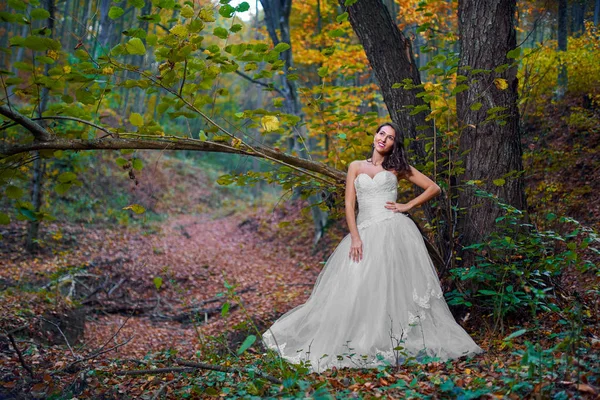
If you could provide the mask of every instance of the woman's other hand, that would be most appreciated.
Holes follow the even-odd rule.
[[[352,237],[351,240],[351,247],[349,256],[353,261],[357,262],[361,261],[363,257],[363,253],[362,242],[360,238],[358,237]]]

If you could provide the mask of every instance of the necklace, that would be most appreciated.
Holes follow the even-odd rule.
[[[373,166],[377,166],[381,164],[380,162],[380,164],[376,164],[376,163],[372,161],[372,158],[370,158],[366,160],[368,164],[369,163],[373,165]]]

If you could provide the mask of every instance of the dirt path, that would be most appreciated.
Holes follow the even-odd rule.
[[[182,355],[192,354],[201,348],[200,341],[203,336],[224,333],[234,337],[234,326],[247,319],[240,307],[232,306],[228,316],[224,317],[220,313],[223,302],[218,295],[226,291],[225,282],[236,286],[247,312],[262,330],[278,316],[307,299],[321,267],[319,257],[307,255],[309,250],[278,236],[277,224],[261,219],[246,220],[236,215],[214,220],[207,216],[184,216],[172,217],[155,230],[106,230],[83,227],[71,229],[62,228],[63,241],[73,241],[70,250],[56,251],[51,255],[33,258],[23,255],[5,261],[13,267],[2,272],[3,278],[30,281],[67,268],[75,268],[79,265],[87,266],[84,272],[98,275],[88,286],[98,286],[102,281],[104,286],[92,296],[86,295],[79,298],[86,306],[84,348],[92,349],[134,338],[113,356],[139,358],[150,352],[175,349]],[[190,317],[201,321],[189,323]],[[210,310],[197,312],[193,309]]]

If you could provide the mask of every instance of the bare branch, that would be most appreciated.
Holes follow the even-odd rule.
[[[303,171],[299,171],[322,181],[324,179],[307,172],[311,171],[320,174],[332,179],[336,183],[344,183],[345,173],[321,163],[303,159],[260,145],[255,145],[253,150],[241,145],[236,148],[225,143],[199,140],[169,136],[140,136],[136,138],[105,138],[88,140],[72,139],[57,139],[51,142],[37,142],[25,144],[5,145],[0,145],[0,156],[8,156],[36,150],[109,150],[132,149],[163,150],[187,150],[239,154],[268,159]],[[333,182],[325,180],[328,184]]]
[[[285,93],[283,93],[283,91],[271,84],[270,84],[256,80],[248,75],[240,71],[236,70],[235,73],[245,79],[252,83],[262,86],[263,86],[271,90],[273,90],[280,94],[281,96],[285,97]]]
[[[4,116],[21,125],[32,133],[34,137],[37,141],[45,142],[49,142],[53,139],[53,135],[40,125],[35,122],[31,119],[25,116],[13,109],[5,105],[0,105],[0,114]]]

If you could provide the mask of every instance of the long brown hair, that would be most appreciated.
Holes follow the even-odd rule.
[[[385,155],[381,166],[386,170],[391,170],[395,171],[400,175],[405,175],[410,173],[410,168],[407,155],[403,143],[399,128],[395,123],[387,122],[382,124],[377,128],[376,133],[378,133],[383,127],[388,126],[392,128],[395,133],[393,145],[391,152]],[[374,146],[372,144],[372,150],[369,158],[372,158],[374,150]]]

